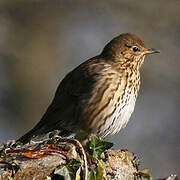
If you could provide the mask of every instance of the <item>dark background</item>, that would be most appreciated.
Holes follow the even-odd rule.
[[[46,0],[42,1],[38,0],[1,0],[0,3],[0,142],[19,137],[32,128],[37,121],[39,121],[52,99],[59,82],[64,76],[68,72],[76,66],[87,59],[100,53],[104,45],[114,37],[124,32],[131,32],[140,36],[148,47],[153,47],[161,50],[161,54],[158,54],[146,57],[141,74],[142,83],[140,92],[132,118],[125,129],[115,136],[110,137],[111,141],[115,142],[115,148],[125,148],[132,152],[136,153],[141,162],[142,168],[151,168],[151,174],[155,177],[161,177],[166,176],[172,173],[180,174],[180,91],[180,0],[153,0],[149,1],[145,0],[101,0],[97,1],[93,0]]]

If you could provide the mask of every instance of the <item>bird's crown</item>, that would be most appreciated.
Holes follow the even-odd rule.
[[[147,49],[144,43],[137,35],[129,33],[125,33],[116,37],[109,42],[104,48],[102,52],[102,54],[108,57],[124,58],[123,57],[123,55],[127,53],[130,54],[134,55],[138,55]]]
[[[104,58],[111,61],[120,62],[123,64],[127,63],[128,67],[130,62],[133,65],[140,67],[143,62],[145,54],[150,54],[156,53],[160,52],[152,48],[150,49],[147,48],[144,43],[137,35],[129,33],[125,33],[116,37],[109,42],[104,48],[101,54]]]
[[[152,48],[148,49],[145,45],[144,43],[137,35],[129,33],[125,33],[116,37],[109,42],[104,48],[101,54],[105,56],[105,57],[116,58],[121,58],[125,57],[126,59],[126,55],[138,56],[142,56],[148,54],[158,53],[159,51],[156,50]]]

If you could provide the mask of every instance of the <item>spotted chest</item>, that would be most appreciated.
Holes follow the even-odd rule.
[[[110,134],[114,134],[120,131],[120,129],[125,127],[129,120],[134,110],[136,100],[137,96],[137,93],[139,89],[140,81],[139,76],[134,76],[129,79],[127,84],[126,85],[124,92],[121,96],[121,97],[117,99],[118,95],[120,92],[120,90],[115,92],[114,98],[111,100],[114,105],[114,110],[112,114],[106,120],[99,128],[98,134],[102,137],[108,136]],[[121,88],[120,86],[119,90]],[[134,80],[135,78],[135,82]]]
[[[116,103],[116,107],[114,112],[111,116],[107,118],[105,124],[101,126],[98,134],[103,137],[104,137],[110,134],[114,134],[120,131],[120,129],[125,127],[129,120],[134,110],[136,100],[135,95],[131,94],[133,95],[127,95],[127,100],[120,100],[120,101]]]

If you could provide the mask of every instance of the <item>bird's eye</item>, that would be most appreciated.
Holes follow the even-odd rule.
[[[139,51],[138,47],[134,46],[136,47],[133,47],[133,51],[135,52]]]

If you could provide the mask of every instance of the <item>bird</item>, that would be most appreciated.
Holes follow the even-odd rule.
[[[124,33],[112,39],[109,43],[107,43],[100,54],[87,60],[68,73],[60,83],[55,93],[54,99],[41,119],[35,126],[34,128],[17,140],[18,141],[24,144],[30,141],[32,137],[41,135],[56,130],[60,131],[59,135],[64,136],[75,132],[81,130],[89,134],[93,134],[103,138],[116,133],[126,126],[126,125],[133,113],[140,86],[140,69],[144,61],[145,56],[149,54],[159,53],[159,51],[153,48],[147,48],[142,40],[137,35],[130,33]]]

